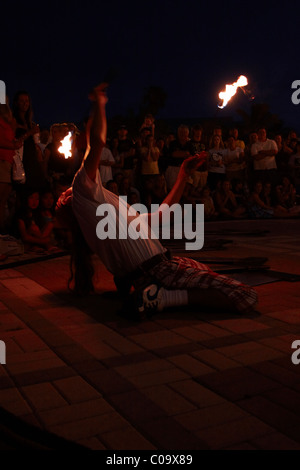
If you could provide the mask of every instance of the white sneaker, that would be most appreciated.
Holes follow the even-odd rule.
[[[140,300],[138,309],[140,313],[147,311],[153,313],[156,311],[162,311],[164,307],[163,302],[163,296],[164,288],[159,286],[155,284],[152,284],[145,288],[142,293]]]

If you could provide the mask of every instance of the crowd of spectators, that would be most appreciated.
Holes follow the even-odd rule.
[[[128,204],[143,203],[149,210],[151,205],[161,203],[175,183],[181,163],[190,156],[206,151],[206,161],[187,182],[182,201],[191,205],[204,204],[205,220],[256,218],[295,217],[300,216],[300,139],[294,130],[287,135],[267,135],[267,128],[261,127],[242,137],[236,127],[225,129],[215,126],[209,136],[205,134],[201,125],[197,124],[190,127],[182,123],[174,133],[161,134],[157,132],[154,118],[150,113],[132,136],[125,125],[120,125],[114,135],[108,130],[109,139],[103,150],[99,169],[103,185],[109,190],[121,196],[127,196]],[[72,123],[55,123],[48,129],[41,129],[33,122],[31,100],[27,92],[21,91],[15,95],[11,109],[8,103],[0,105],[0,235],[10,234],[22,240],[26,249],[37,251],[42,250],[56,250],[58,246],[68,246],[69,238],[56,223],[54,208],[59,195],[68,188],[83,159],[86,149],[85,129],[80,130]],[[26,178],[25,182],[19,183],[13,180],[14,155],[21,151]],[[66,158],[59,150],[62,140],[71,132],[72,139],[71,158]]]

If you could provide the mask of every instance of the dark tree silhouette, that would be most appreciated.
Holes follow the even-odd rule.
[[[164,107],[167,99],[167,95],[163,88],[159,86],[149,86],[145,91],[140,107],[139,112],[140,117],[143,118],[147,114],[152,114],[153,116],[157,115],[158,111]]]
[[[260,127],[264,127],[270,132],[275,133],[281,131],[283,127],[283,123],[277,115],[270,112],[268,103],[256,103],[251,106],[250,112],[246,112],[246,111],[242,109],[238,109],[237,112],[241,117],[243,121],[242,127],[246,135],[251,132],[256,130]]]

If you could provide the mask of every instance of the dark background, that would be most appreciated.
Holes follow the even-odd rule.
[[[248,112],[254,103],[267,103],[271,112],[278,115],[286,127],[299,129],[300,106],[292,105],[292,81],[300,79],[299,54],[300,47],[299,34],[300,5],[296,1],[284,2],[233,2],[155,0],[151,1],[60,1],[54,0],[50,2],[11,2],[1,6],[1,56],[0,79],[5,81],[10,100],[18,89],[26,89],[32,97],[35,121],[43,126],[62,121],[80,122],[88,113],[87,91],[104,78],[109,71],[113,71],[114,77],[109,92],[108,117],[137,115],[146,89],[151,86],[161,87],[168,98],[156,117],[181,119],[222,116],[240,119],[237,110],[241,108]],[[246,95],[240,91],[224,110],[218,110],[218,94],[226,84],[234,82],[240,74],[247,75],[249,82]]]

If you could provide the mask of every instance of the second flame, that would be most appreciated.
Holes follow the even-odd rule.
[[[61,146],[58,148],[58,152],[64,155],[65,159],[72,157],[72,132],[69,131],[68,133],[61,142]]]
[[[238,80],[232,84],[226,84],[225,91],[221,91],[219,94],[219,98],[223,101],[222,105],[218,105],[219,108],[223,109],[228,103],[232,97],[236,94],[238,86],[239,87],[243,87],[247,85],[248,83],[247,77],[246,77],[242,75],[238,78]]]

